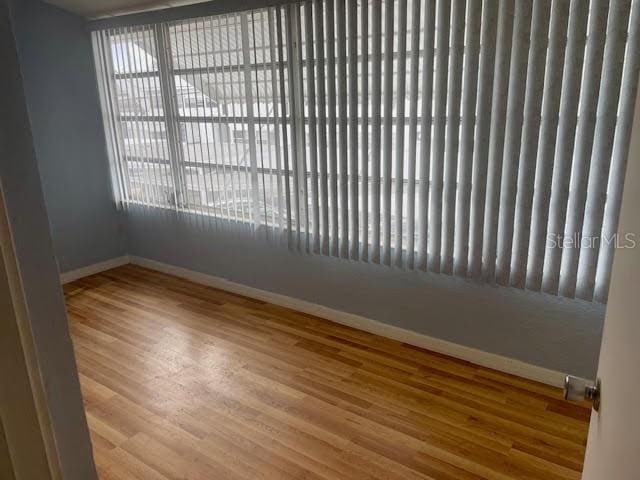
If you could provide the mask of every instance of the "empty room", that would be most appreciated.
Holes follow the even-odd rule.
[[[5,480],[249,480],[257,479],[378,480],[637,480],[640,476],[639,348],[640,235],[640,0],[0,0],[0,309],[0,479]]]

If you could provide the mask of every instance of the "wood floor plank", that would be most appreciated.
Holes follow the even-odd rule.
[[[590,413],[588,405],[563,402],[560,390],[265,302],[197,284],[137,266],[127,265],[65,285],[67,308],[97,467],[101,480],[144,479],[281,479],[338,480],[345,479],[390,480],[413,479],[454,480],[578,479],[581,473]]]

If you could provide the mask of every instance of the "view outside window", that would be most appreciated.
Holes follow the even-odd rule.
[[[284,199],[284,128],[290,140],[288,40],[291,34],[283,31],[278,39],[276,14],[272,9],[250,13],[185,21],[166,26],[115,30],[109,36],[119,122],[127,168],[125,178],[127,198],[131,201],[168,206],[181,201],[181,208],[225,218],[249,221],[252,217],[252,168],[259,176],[258,195],[260,218],[269,225],[281,224]],[[363,111],[372,112],[372,99],[362,95],[363,79],[362,49],[371,52],[371,32],[365,37],[358,34],[357,111],[346,113],[358,126],[358,135],[368,135],[368,151],[358,150],[358,165],[367,160],[371,172],[371,117],[363,118]],[[312,191],[311,149],[319,147],[310,144],[309,101],[313,100],[313,109],[317,118],[320,98],[310,98],[309,91],[306,37],[301,30],[299,54],[302,60],[299,82],[303,99],[304,132],[300,132],[305,144],[304,158],[307,193]],[[405,120],[400,124],[397,118],[397,96],[394,90],[393,128],[409,136],[409,99],[405,97]],[[328,83],[333,81],[333,91],[337,92],[336,78],[317,78],[318,60],[312,56],[314,90],[318,92],[321,80],[326,93],[330,88]],[[404,142],[404,149],[398,156],[404,163],[402,183],[405,199],[407,195],[409,146]],[[308,205],[290,213],[294,224],[313,207],[311,195],[306,194]],[[339,209],[364,208],[362,198],[355,207],[338,197],[327,199]],[[254,129],[253,140],[256,150],[256,164],[252,166],[249,128]],[[394,36],[393,68],[396,75],[398,68],[398,39]],[[339,178],[340,172],[326,171],[328,184]],[[392,148],[395,158],[399,133],[393,133]],[[373,68],[369,59],[366,80],[371,84]],[[289,166],[290,189],[294,188],[294,167]],[[172,140],[169,123],[177,124],[176,138]],[[346,182],[354,175],[360,183],[359,169],[355,172],[348,171]],[[325,95],[325,113],[335,100]],[[394,193],[398,182],[395,168],[391,184]],[[299,14],[301,23],[309,5],[302,5]],[[301,219],[299,227],[304,231],[313,227]],[[164,66],[169,72],[163,81],[159,70]],[[248,98],[252,100],[252,118],[248,117]],[[163,48],[166,59],[158,59],[158,48]],[[337,72],[338,56],[333,55],[333,70]],[[174,141],[176,162],[170,162]],[[325,58],[322,63],[326,72],[330,59]],[[409,202],[405,200],[403,212],[406,217]],[[323,15],[323,30],[327,30],[327,18]],[[333,41],[333,51],[338,52],[338,41]],[[288,20],[284,14],[278,12],[284,24]],[[409,60],[404,60],[404,68],[409,72]],[[364,13],[359,5],[357,14],[360,18]],[[284,91],[280,91],[280,82],[286,83]],[[323,48],[327,52],[329,42],[325,40]],[[282,114],[282,93],[286,115]],[[169,109],[164,107],[165,102],[173,102]],[[321,173],[316,161],[316,176]],[[366,16],[371,21],[371,7]],[[247,31],[243,37],[243,20]],[[315,130],[321,128],[316,119]],[[277,41],[283,42],[281,52]],[[290,148],[289,155],[298,153]],[[330,128],[325,118],[324,128]]]
[[[274,209],[282,199],[282,165],[278,166],[278,157],[282,152],[282,121],[276,122],[277,109],[281,108],[278,90],[280,69],[276,55],[273,11],[260,11],[247,15],[234,15],[183,22],[157,28],[116,31],[109,36],[117,110],[125,162],[125,192],[129,201],[168,206],[178,205],[183,209],[228,219],[250,221],[256,208],[263,223],[274,224],[280,221]],[[253,194],[252,172],[260,177],[258,207],[252,205]],[[157,57],[161,48],[165,57]],[[252,156],[251,140],[256,151]]]

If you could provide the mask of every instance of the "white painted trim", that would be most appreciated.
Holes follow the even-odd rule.
[[[70,271],[65,272],[60,274],[61,283],[64,284],[74,281],[78,279],[92,275],[111,269],[130,263],[130,258],[127,254],[122,256],[117,257]]]
[[[564,373],[548,369],[510,358],[454,343],[390,325],[371,319],[284,295],[248,286],[225,279],[141,257],[125,255],[61,274],[61,283],[63,284],[130,263],[173,275],[198,283],[296,310],[368,332],[467,361],[506,373],[558,387],[562,387],[565,377]]]
[[[565,377],[564,373],[529,364],[521,361],[453,343],[356,315],[280,294],[247,286],[218,277],[137,256],[129,256],[131,263],[186,279],[198,283],[296,310],[368,332],[471,362],[478,365],[561,388]]]

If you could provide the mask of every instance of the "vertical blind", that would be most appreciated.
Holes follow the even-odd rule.
[[[617,227],[640,64],[640,0],[316,0],[209,17],[94,31],[93,42],[113,181],[119,205],[172,210],[198,216],[204,224],[242,223],[284,239],[292,249],[414,270],[436,272],[569,297],[606,302]]]

